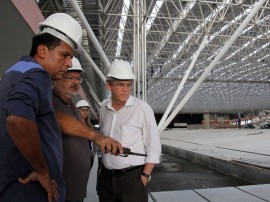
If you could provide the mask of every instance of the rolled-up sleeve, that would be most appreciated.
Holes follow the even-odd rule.
[[[145,104],[143,107],[143,110],[142,110],[144,118],[143,133],[143,140],[145,147],[145,148],[147,155],[146,159],[146,163],[154,163],[156,164],[160,162],[159,158],[161,153],[161,148],[160,139],[156,122],[153,111],[149,105]]]

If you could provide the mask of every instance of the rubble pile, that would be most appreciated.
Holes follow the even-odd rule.
[[[259,117],[253,118],[250,123],[247,124],[243,126],[243,128],[247,128],[262,129],[270,129],[270,116],[268,115],[269,116]]]

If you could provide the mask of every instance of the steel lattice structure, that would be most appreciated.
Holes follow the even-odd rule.
[[[156,113],[164,113],[187,70],[191,65],[191,70],[175,103],[174,107],[181,101],[210,64],[243,22],[257,1],[253,0],[143,0],[126,1],[115,0],[76,0],[96,36],[109,61],[119,58],[135,63],[134,56],[141,52],[137,50],[136,45],[138,39],[146,39],[145,48],[145,69],[146,77],[145,81],[147,102],[151,105]],[[270,97],[270,5],[270,1],[266,0],[241,33],[216,64],[207,77],[184,106],[179,113],[207,113],[211,112],[226,113],[247,112],[265,109],[269,109]],[[67,12],[76,18],[76,13],[68,0],[48,1],[40,0],[38,4],[45,17],[53,12]],[[87,89],[91,85],[101,101],[106,95],[103,83],[91,67],[90,63],[86,59],[82,58],[86,72],[86,77],[89,83],[83,87]],[[83,45],[102,72],[106,73],[106,67],[85,32]],[[201,46],[201,50],[195,61],[195,54]],[[139,33],[137,39],[135,33]]]

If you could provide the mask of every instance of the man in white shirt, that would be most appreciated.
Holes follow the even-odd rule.
[[[100,184],[99,195],[100,202],[148,202],[148,196],[146,188],[147,183],[151,178],[151,174],[155,164],[158,164],[161,151],[160,141],[156,122],[153,111],[149,105],[145,102],[130,95],[135,77],[129,63],[122,60],[118,60],[111,63],[107,77],[107,82],[106,86],[111,93],[111,98],[103,101],[100,112],[100,127],[103,134],[112,138],[120,142],[123,147],[129,148],[132,152],[146,154],[147,156],[128,155],[127,157],[115,156],[108,154],[102,154],[103,168],[98,178]]]

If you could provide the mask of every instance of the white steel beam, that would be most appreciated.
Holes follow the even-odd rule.
[[[86,49],[83,49],[85,58],[87,59],[92,66],[93,68],[100,77],[105,84],[106,82],[106,78],[99,68],[95,63],[90,56],[85,50]]]
[[[231,37],[225,44],[221,50],[219,52],[214,59],[210,64],[205,70],[204,72],[195,83],[186,95],[181,101],[175,109],[164,123],[160,128],[159,132],[161,133],[169,124],[184,106],[192,96],[205,79],[206,79],[211,71],[224,55],[226,52],[231,46],[237,38],[239,36],[240,36],[245,27],[246,27],[253,17],[258,11],[266,0],[261,0],[257,2],[256,2],[253,7],[252,9],[245,19],[237,29]]]
[[[88,22],[80,8],[76,0],[69,0],[72,5],[74,9],[81,21],[86,30],[89,37],[93,44],[100,56],[106,68],[108,69],[110,65],[110,63],[106,55],[98,41]]]
[[[203,40],[199,48],[196,52],[193,59],[185,73],[185,74],[178,87],[171,101],[162,117],[158,125],[158,129],[160,129],[164,123],[174,104],[181,91],[182,90],[184,85],[187,80],[189,75],[195,64],[201,52],[205,45],[206,41],[208,37],[208,35],[205,35]]]

